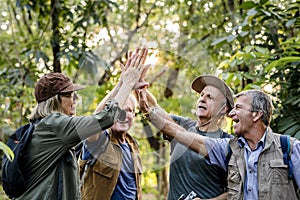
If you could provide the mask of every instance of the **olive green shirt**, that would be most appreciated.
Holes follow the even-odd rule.
[[[101,112],[93,116],[77,117],[72,117],[59,113],[55,113],[48,116],[43,119],[37,124],[33,133],[32,138],[28,146],[24,160],[24,171],[28,181],[29,187],[25,193],[18,198],[22,200],[42,200],[46,199],[53,200],[61,199],[57,196],[61,196],[63,200],[69,200],[80,199],[79,181],[77,161],[72,148],[82,140],[91,135],[98,133],[102,130],[112,125],[118,113],[116,109]],[[58,195],[58,184],[60,178],[62,181],[62,194]],[[59,175],[59,169],[61,168],[62,175]]]

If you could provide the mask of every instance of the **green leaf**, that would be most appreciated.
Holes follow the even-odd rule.
[[[249,10],[247,14],[248,16],[252,16],[256,15],[257,11],[257,9],[256,11],[253,7],[253,9]]]
[[[254,75],[253,77],[252,75],[248,73],[244,73],[243,76],[248,79],[253,80],[254,79]]]
[[[243,31],[238,34],[242,37],[244,37],[249,34],[249,31]]]
[[[243,3],[242,3],[240,7],[240,8],[245,9],[250,9],[256,7],[256,4],[252,1],[248,1]]]
[[[291,127],[292,127],[298,123],[299,122],[292,120],[294,119],[288,119],[290,120],[286,119],[285,122],[287,123],[285,123],[279,128],[279,132],[284,132],[290,128]]]
[[[300,125],[298,124],[299,125],[295,125],[290,128],[284,132],[286,133],[284,134],[294,136],[300,129]]]
[[[269,17],[271,16],[271,13],[265,10],[261,9],[262,12]]]
[[[298,139],[299,141],[300,139],[300,130],[299,130],[295,133],[294,137]]]
[[[212,46],[214,46],[220,43],[225,41],[227,38],[228,37],[224,37],[220,38],[214,41],[211,45]]]
[[[4,153],[9,160],[10,161],[12,161],[14,158],[14,154],[13,152],[7,145],[0,141],[0,149],[3,150]]]
[[[267,0],[260,0],[259,4],[260,2],[260,5],[263,5],[267,2],[269,1]]]
[[[236,39],[238,35],[231,35],[226,38],[227,42],[231,42]]]
[[[268,49],[256,46],[255,45],[255,50],[260,53],[264,54],[268,54],[269,53]]]
[[[252,50],[253,46],[248,45],[248,46],[245,47],[244,50],[246,53],[250,53]]]
[[[295,18],[293,19],[292,19],[288,21],[287,21],[285,25],[287,26],[285,27],[292,27],[294,25],[294,21],[295,23],[297,19]]]
[[[281,59],[272,62],[268,65],[265,67],[265,71],[267,72],[274,68],[278,66],[287,64],[288,63],[294,62],[298,62],[300,61],[300,57],[288,56],[290,57],[279,58]]]

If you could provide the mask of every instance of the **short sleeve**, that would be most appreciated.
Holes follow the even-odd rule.
[[[223,169],[227,171],[225,160],[226,162],[227,149],[229,142],[230,139],[228,138],[217,139],[211,138],[206,138],[205,141],[206,146],[208,154],[209,162],[210,164],[214,164],[219,166],[223,168]]]

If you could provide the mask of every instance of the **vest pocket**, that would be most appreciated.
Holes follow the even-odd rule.
[[[115,173],[116,170],[118,170],[118,163],[117,159],[111,156],[108,159],[106,156],[98,158],[100,160],[96,162],[93,168],[94,169],[94,173],[98,174],[107,178],[112,178],[112,177]]]
[[[283,163],[282,159],[278,160],[271,160],[270,163],[270,168],[272,172],[272,177],[271,179],[273,184],[288,184],[288,166]]]
[[[228,168],[228,192],[229,196],[231,194],[236,194],[239,190],[241,180],[241,176],[240,175],[237,167],[235,166],[229,165]]]

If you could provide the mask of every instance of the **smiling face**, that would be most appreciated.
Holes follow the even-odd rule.
[[[223,108],[225,113],[225,106],[226,101],[225,97],[221,91],[217,88],[213,86],[209,85],[207,85],[202,91],[199,98],[198,99],[196,107],[196,115],[199,119],[201,123],[202,124],[208,121],[209,120],[217,114],[222,113]]]
[[[125,111],[126,111],[126,117],[124,121],[117,120],[112,127],[112,130],[117,133],[126,133],[131,127],[134,121],[135,117],[135,102],[133,98],[135,98],[130,96],[126,102],[122,109]]]
[[[252,128],[255,121],[256,113],[251,111],[252,109],[252,98],[249,96],[243,95],[238,97],[236,103],[234,107],[229,114],[229,115],[235,123],[233,126],[236,135],[237,134],[239,136],[245,136],[251,129]]]

